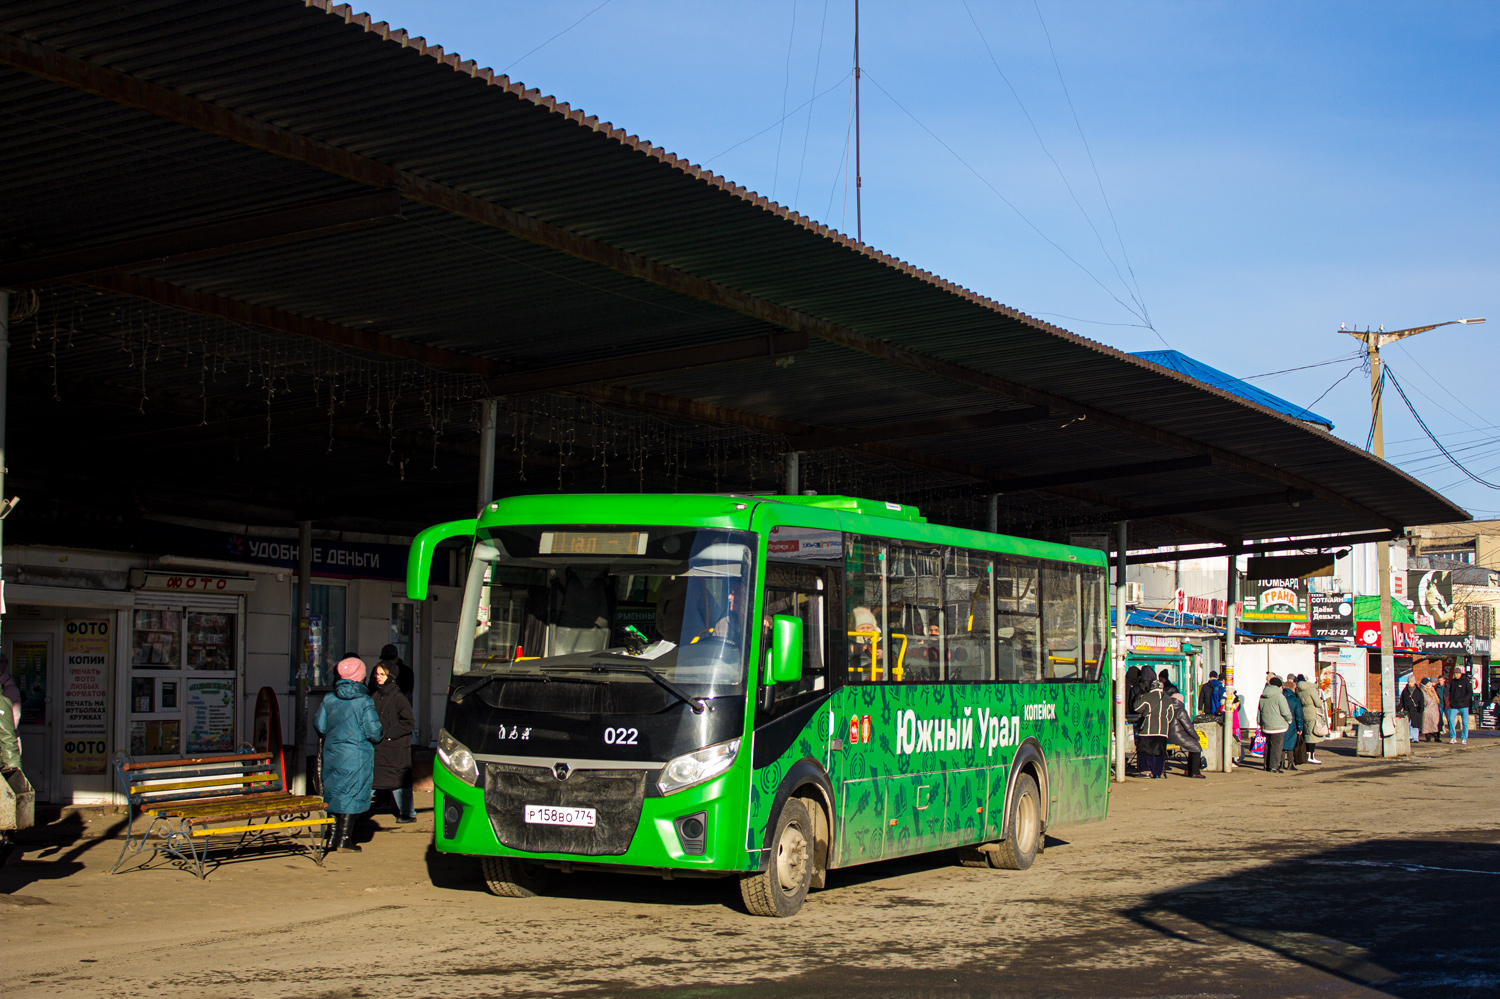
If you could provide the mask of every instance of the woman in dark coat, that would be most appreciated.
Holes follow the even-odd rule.
[[[374,789],[389,791],[394,802],[398,823],[416,822],[412,789],[411,734],[414,729],[414,715],[411,706],[386,662],[382,660],[374,669],[373,699],[383,731],[383,738],[374,748]]]
[[[1138,768],[1142,776],[1158,779],[1164,776],[1169,718],[1167,702],[1159,681],[1147,671],[1143,671],[1141,679],[1143,691],[1132,706],[1134,711],[1140,714],[1136,737]]]
[[[339,680],[331,696],[325,696],[315,719],[315,728],[323,736],[322,757],[322,777],[324,798],[335,821],[329,847],[330,851],[345,850],[359,852],[361,848],[351,841],[356,818],[369,810],[373,784],[374,746],[383,736],[380,720],[370,695],[364,684],[366,667],[358,657],[350,656],[338,662],[337,669]]]
[[[1292,720],[1283,737],[1283,750],[1287,769],[1293,771],[1298,770],[1294,750],[1306,729],[1305,715],[1300,699],[1295,691],[1295,682],[1281,688],[1281,692],[1287,703]]]

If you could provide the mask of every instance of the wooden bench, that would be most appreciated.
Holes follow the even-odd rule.
[[[302,841],[319,867],[324,859],[323,827],[333,823],[320,796],[288,794],[278,754],[253,753],[136,761],[122,753],[116,755],[113,768],[128,799],[126,841],[111,873],[117,873],[128,856],[139,855],[150,842],[154,850],[142,867],[164,852],[177,867],[194,870],[200,879],[206,877],[205,862],[210,846],[230,846],[230,856],[248,846],[286,845],[299,850]],[[141,815],[151,819],[137,836],[135,828]]]

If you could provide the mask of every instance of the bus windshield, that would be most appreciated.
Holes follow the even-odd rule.
[[[746,682],[747,622],[753,577],[754,535],[741,531],[672,527],[570,526],[495,527],[480,538],[496,554],[482,577],[472,573],[470,585],[479,587],[477,605],[469,593],[466,607],[477,607],[470,670],[563,673],[569,671],[641,673],[641,665],[697,697],[742,693]]]

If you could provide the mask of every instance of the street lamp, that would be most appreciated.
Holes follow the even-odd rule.
[[[1394,651],[1393,647],[1389,542],[1377,542],[1377,569],[1380,591],[1379,596],[1382,714],[1391,719],[1391,735],[1385,735],[1382,723],[1382,756],[1394,756],[1395,700]],[[1467,318],[1387,332],[1382,327],[1375,331],[1354,331],[1341,326],[1340,330],[1361,341],[1365,346],[1370,368],[1372,419],[1371,450],[1376,457],[1384,459],[1382,399],[1383,377],[1380,347],[1402,339],[1448,325],[1468,325],[1485,323],[1485,318]]]

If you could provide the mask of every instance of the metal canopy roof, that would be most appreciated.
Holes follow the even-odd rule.
[[[1285,414],[1039,321],[874,250],[554,100],[342,7],[278,0],[114,3],[0,0],[0,170],[8,181],[0,216],[0,287],[12,287],[12,475],[51,499],[54,515],[117,519],[177,507],[406,525],[470,512],[478,398],[503,395],[501,493],[563,489],[767,489],[779,480],[778,454],[799,449],[808,487],[917,501],[933,519],[974,524],[984,494],[1000,492],[1002,530],[1056,539],[1128,518],[1134,546],[1342,533],[1466,519],[1465,512],[1401,471]]]

